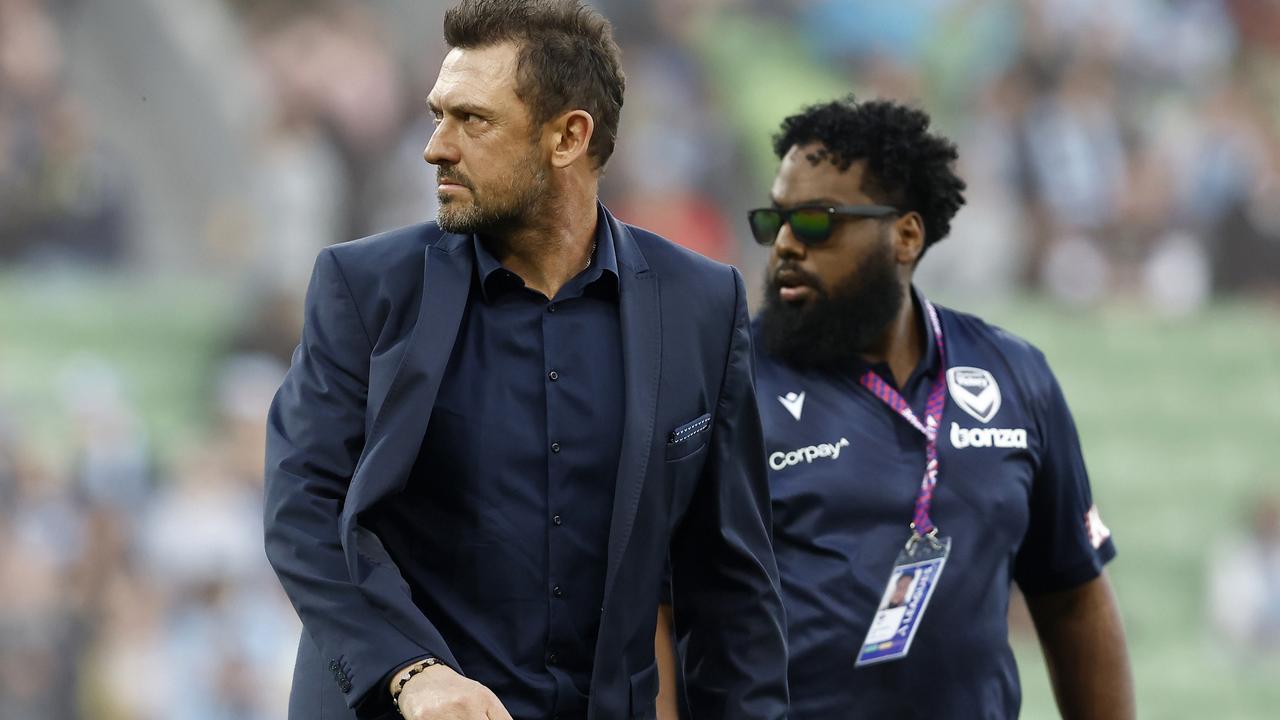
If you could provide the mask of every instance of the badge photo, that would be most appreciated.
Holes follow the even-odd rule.
[[[982,423],[987,423],[995,416],[1001,406],[1001,393],[997,382],[991,373],[981,368],[959,366],[948,369],[946,374],[949,392],[956,405]]]

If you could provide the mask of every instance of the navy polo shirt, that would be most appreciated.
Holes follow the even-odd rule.
[[[408,581],[416,603],[446,639],[464,674],[493,690],[515,718],[585,717],[602,601],[611,512],[622,435],[623,382],[616,254],[608,223],[598,222],[596,255],[589,267],[564,286],[552,300],[526,287],[520,277],[503,267],[477,238],[473,246],[476,270],[468,303],[410,483],[378,530]]]
[[[905,543],[925,462],[925,437],[858,383],[865,366],[840,374],[797,371],[761,353],[757,363],[757,387],[766,440],[774,526],[774,543],[787,615],[792,718],[1015,718],[1021,699],[1016,667],[1007,636],[1007,608],[1013,581],[1029,595],[1070,588],[1097,576],[1116,552],[1095,509],[1074,423],[1059,387],[1042,354],[1026,342],[969,315],[937,307],[946,343],[948,389],[938,444],[940,472],[930,515],[942,534],[952,537],[951,555],[906,658],[856,669],[855,660],[889,578],[894,559]],[[940,361],[932,331],[921,310],[927,352],[900,392],[920,418]],[[894,383],[887,365],[873,367],[887,382]]]

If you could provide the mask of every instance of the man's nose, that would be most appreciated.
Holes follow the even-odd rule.
[[[451,141],[450,132],[446,126],[449,121],[445,120],[436,125],[432,134],[424,150],[423,156],[425,161],[433,165],[449,165],[457,163],[459,159],[459,154],[456,145]]]
[[[773,253],[779,258],[803,258],[807,249],[805,245],[796,239],[789,222],[784,222],[780,228],[774,242]]]

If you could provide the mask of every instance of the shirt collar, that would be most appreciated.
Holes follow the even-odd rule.
[[[610,297],[616,298],[619,278],[617,257],[614,237],[602,205],[597,202],[597,223],[595,239],[595,251],[590,266],[566,283],[565,289],[571,291],[573,295],[579,295],[590,289],[604,292]],[[472,240],[481,292],[486,301],[491,300],[503,291],[513,288],[524,287],[524,282],[518,275],[504,267],[482,243],[478,234],[472,234]]]
[[[931,376],[937,373],[942,359],[938,349],[936,335],[926,307],[926,299],[916,286],[912,285],[911,292],[912,301],[917,311],[917,316],[923,327],[923,355],[921,360],[913,374],[920,372],[927,372]]]

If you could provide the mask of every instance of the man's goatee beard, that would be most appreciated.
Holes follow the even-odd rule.
[[[448,233],[463,234],[502,235],[527,226],[531,218],[541,217],[546,211],[547,198],[550,191],[547,169],[540,165],[533,151],[507,176],[505,186],[487,189],[478,197],[469,177],[466,185],[471,191],[471,201],[468,205],[455,198],[440,197],[436,220],[441,229]],[[438,177],[454,177],[444,173],[438,173]]]
[[[481,226],[479,209],[473,205],[469,208],[450,207],[453,203],[449,201],[441,200],[437,215],[437,223],[445,232],[460,234],[473,234]]]

